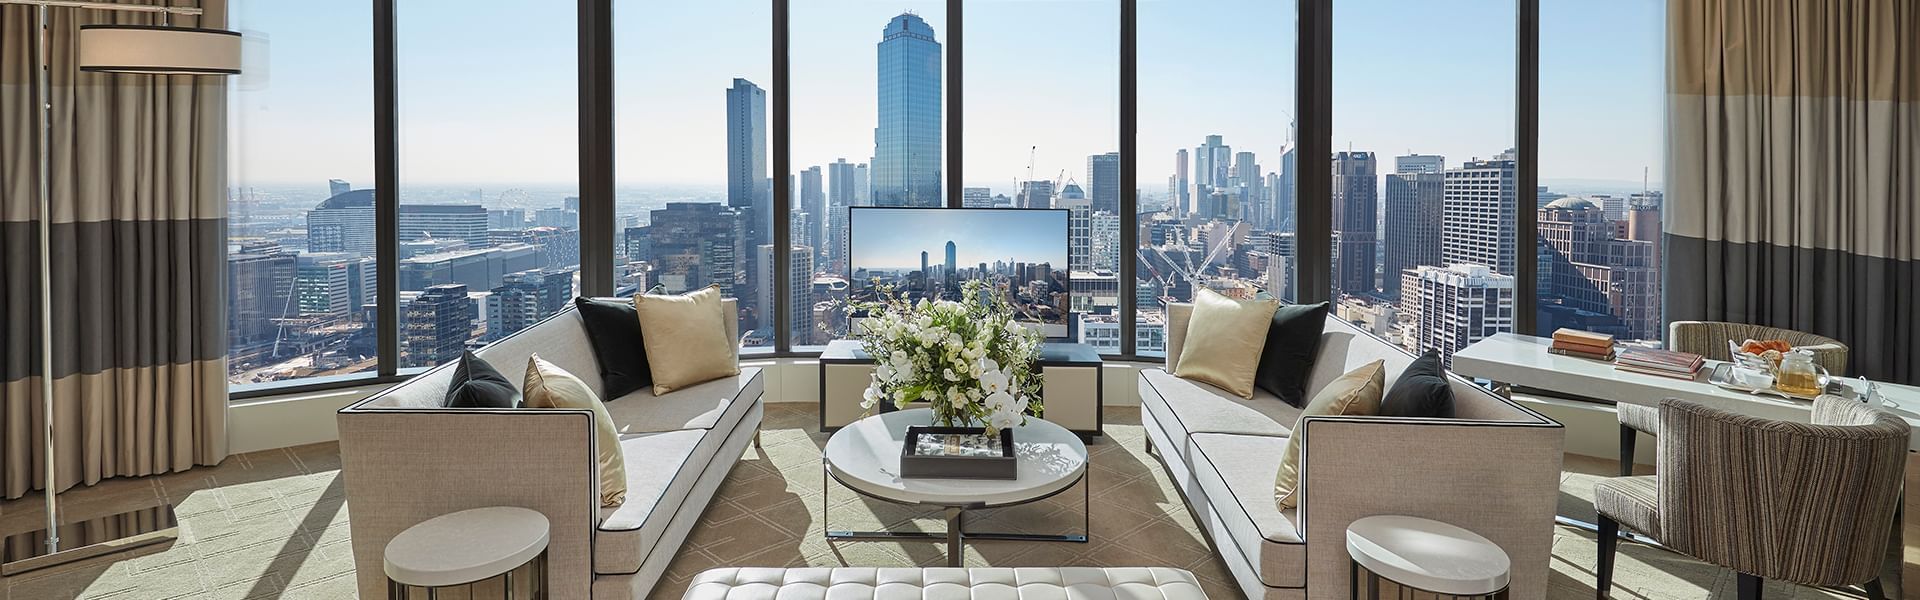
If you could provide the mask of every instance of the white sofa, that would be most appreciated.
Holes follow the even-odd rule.
[[[454,365],[442,365],[340,411],[337,418],[360,597],[385,597],[382,552],[388,541],[406,528],[434,516],[484,506],[520,506],[543,512],[550,522],[549,562],[552,599],[638,599],[649,594],[724,478],[756,436],[763,416],[760,369],[744,367],[737,376],[692,386],[656,398],[648,388],[604,401],[619,432],[628,486],[625,502],[616,508],[600,508],[592,411],[559,409],[454,409],[440,407]],[[582,378],[597,394],[603,392],[597,363],[578,312],[571,308],[476,352],[517,384],[532,352]],[[729,340],[739,338],[733,319],[727,319]],[[733,300],[726,300],[727,311],[737,310]]]
[[[1262,391],[1250,402],[1209,385],[1172,377],[1193,308],[1188,303],[1168,306],[1166,368],[1143,369],[1138,383],[1150,447],[1181,491],[1196,520],[1248,599],[1349,598],[1349,556],[1345,548],[1345,527],[1356,518],[1381,514],[1409,515],[1440,520],[1472,530],[1501,545],[1513,561],[1512,598],[1545,598],[1564,437],[1561,424],[1453,375],[1456,418],[1312,417],[1296,432],[1299,410]],[[1415,356],[1336,318],[1329,318],[1307,388],[1308,399],[1341,374],[1376,359],[1386,360],[1388,389]],[[1292,435],[1302,436],[1301,464],[1302,498],[1297,509],[1279,511],[1273,487],[1285,446]]]

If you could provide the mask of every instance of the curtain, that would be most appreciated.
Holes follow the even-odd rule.
[[[227,454],[225,360],[225,83],[222,78],[81,73],[75,68],[77,28],[90,23],[158,24],[158,15],[51,7],[51,218],[55,476],[59,490],[112,477],[152,475],[219,463]],[[33,7],[0,6],[0,195],[0,368],[5,372],[0,393],[0,497],[15,498],[44,486],[41,381],[36,122],[32,101],[36,13]],[[210,3],[207,26],[220,26],[225,3]],[[198,26],[194,17],[175,17],[173,25]]]
[[[1920,384],[1920,214],[1920,3],[1912,0],[1674,0],[1668,3],[1668,121],[1665,243],[1668,255],[1667,310],[1670,319],[1728,321],[1788,328],[1832,337],[1851,346],[1852,374],[1901,383]]]

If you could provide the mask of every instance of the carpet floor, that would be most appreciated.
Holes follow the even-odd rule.
[[[351,598],[356,595],[337,445],[329,443],[235,455],[219,466],[154,477],[110,480],[62,495],[62,511],[70,518],[107,514],[161,498],[173,502],[182,524],[179,540],[0,580],[0,598],[7,600],[285,598]],[[833,530],[944,530],[938,513],[861,498],[836,484],[823,485],[819,454],[827,436],[817,432],[815,405],[804,403],[767,404],[762,449],[749,449],[727,479],[652,595],[655,600],[677,600],[691,576],[713,566],[944,566],[945,543],[854,541],[825,541],[822,511]],[[965,545],[967,566],[1178,566],[1195,572],[1212,598],[1242,598],[1155,458],[1147,454],[1137,408],[1108,407],[1106,436],[1091,445],[1091,541],[1085,544],[985,541]],[[1733,598],[1733,574],[1651,546],[1621,544],[1613,598],[1654,599]],[[969,514],[968,529],[1029,533],[1077,533],[1083,525],[1083,494],[1078,489],[1027,505]],[[1549,598],[1591,599],[1596,546],[1592,533],[1556,526]],[[1614,470],[1614,462],[1569,455],[1563,476],[1561,514],[1591,519],[1591,481]],[[0,535],[32,530],[44,517],[37,495],[0,503]],[[1769,584],[1768,599],[1848,598],[1825,590]]]

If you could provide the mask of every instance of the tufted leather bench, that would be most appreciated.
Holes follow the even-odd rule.
[[[1206,596],[1191,572],[1172,568],[1119,568],[1065,567],[1055,568],[717,568],[700,573],[690,584],[682,600],[911,600],[934,599],[1007,600],[1205,600]]]

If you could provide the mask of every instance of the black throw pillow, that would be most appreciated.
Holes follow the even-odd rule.
[[[515,385],[487,362],[469,351],[464,353],[453,372],[453,377],[443,401],[443,406],[453,408],[515,408],[519,405],[520,394]]]
[[[1455,415],[1453,394],[1438,351],[1429,351],[1414,361],[1404,370],[1390,390],[1383,396],[1379,414],[1383,416],[1441,418],[1451,418]]]
[[[602,398],[613,399],[653,385],[650,367],[645,351],[641,327],[635,308],[628,302],[576,298],[576,306],[583,321],[590,346],[598,361],[604,391]]]
[[[1273,394],[1292,406],[1303,407],[1307,402],[1305,387],[1316,358],[1329,308],[1327,301],[1314,304],[1282,306],[1275,312],[1264,343],[1256,372],[1256,387]]]

